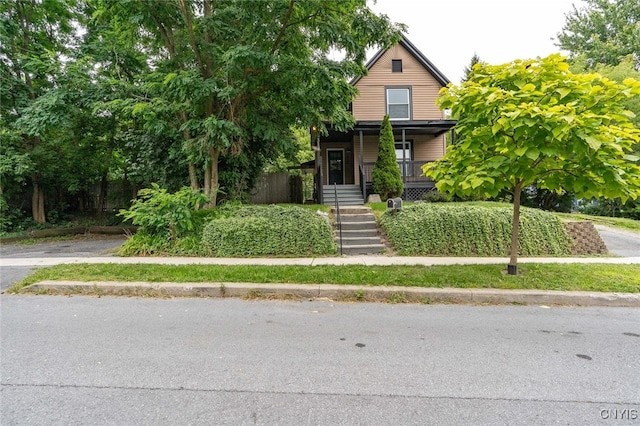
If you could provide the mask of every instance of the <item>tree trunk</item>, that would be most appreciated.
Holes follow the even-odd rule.
[[[519,228],[520,207],[521,189],[521,182],[516,180],[513,196],[513,214],[512,233],[510,255],[510,261],[508,267],[508,275],[517,275],[518,240]]]
[[[217,201],[217,195],[219,187],[219,169],[218,171],[220,150],[215,148],[209,148],[208,151],[210,162],[205,171],[205,194],[209,197],[210,201],[207,205],[208,208],[216,207]]]
[[[39,224],[46,223],[46,219],[44,207],[44,195],[42,190],[40,187],[36,177],[32,176],[33,193],[32,198],[32,215],[34,222]]]
[[[97,217],[99,218],[103,217],[104,209],[105,211],[106,198],[108,186],[107,173],[105,172],[102,176],[100,185],[97,204],[96,209],[97,207]]]
[[[200,186],[197,177],[195,165],[193,162],[189,162],[188,167],[190,182],[190,186],[192,190],[199,190]]]

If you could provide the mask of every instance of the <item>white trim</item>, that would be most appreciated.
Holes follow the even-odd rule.
[[[390,106],[389,97],[389,90],[401,90],[406,91],[407,95],[407,103],[397,104],[391,104],[392,105],[407,105],[407,109],[408,117],[388,117],[392,121],[404,121],[411,120],[412,115],[411,100],[411,87],[407,86],[389,86],[385,88],[385,94],[386,114],[390,116],[389,107]]]
[[[327,183],[328,185],[332,185],[329,183],[330,172],[329,161],[329,151],[340,151],[342,154],[342,185],[344,185],[346,181],[345,166],[346,158],[345,149],[343,148],[327,148],[326,151],[326,157]]]

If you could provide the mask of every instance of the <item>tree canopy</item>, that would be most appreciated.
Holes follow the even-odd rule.
[[[44,222],[55,204],[79,203],[102,211],[107,180],[120,180],[133,191],[156,182],[173,190],[189,183],[193,189],[203,189],[215,201],[218,191],[232,197],[251,189],[252,182],[268,162],[277,162],[283,155],[292,159],[299,149],[297,130],[330,121],[338,128],[347,128],[354,122],[347,108],[357,91],[348,81],[365,73],[366,52],[372,47],[386,47],[398,41],[405,27],[369,10],[366,0],[264,0],[257,2],[240,0],[15,0],[0,2],[0,207],[5,214],[8,199],[13,210],[31,202],[34,221]],[[100,186],[98,201],[86,194]]]
[[[579,197],[637,198],[640,194],[640,168],[637,157],[631,155],[632,145],[640,141],[640,131],[631,122],[633,114],[622,106],[625,100],[640,93],[640,82],[629,78],[620,84],[596,74],[574,74],[569,71],[569,64],[558,54],[541,59],[520,60],[497,66],[483,64],[477,65],[471,79],[458,86],[444,88],[438,101],[441,108],[450,108],[459,121],[455,127],[459,139],[441,160],[424,166],[424,173],[435,180],[438,190],[462,196],[480,193],[493,197],[505,189],[512,191],[514,206],[513,234],[510,264],[516,267],[520,193],[530,185],[558,192],[572,191]]]
[[[219,183],[219,166],[222,155],[264,149],[277,153],[295,140],[291,127],[331,121],[339,128],[349,126],[353,121],[346,108],[356,92],[347,79],[365,74],[364,62],[367,48],[380,45],[387,46],[398,40],[403,27],[392,23],[384,16],[375,15],[366,5],[366,0],[270,0],[257,3],[234,0],[172,0],[162,1],[93,0],[95,19],[109,29],[110,43],[117,43],[118,48],[139,55],[145,53],[150,67],[138,75],[140,93],[126,101],[118,100],[118,107],[124,107],[160,133],[173,129],[181,136],[184,150],[191,163],[190,172],[192,188],[199,187],[196,166],[204,166],[204,188],[215,204]],[[334,52],[340,52],[342,59],[332,59]]]
[[[636,0],[585,0],[585,7],[578,8],[574,5],[572,12],[566,15],[566,21],[562,30],[558,35],[558,46],[570,52],[572,57],[584,54],[590,67],[600,64],[615,66],[625,57],[632,56],[635,62],[636,69],[640,70],[640,3]]]

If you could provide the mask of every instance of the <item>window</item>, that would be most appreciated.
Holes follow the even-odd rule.
[[[387,89],[387,113],[391,120],[410,120],[410,92],[409,88],[394,88],[392,89]]]
[[[402,72],[402,60],[400,59],[393,59],[392,62],[392,72]]]
[[[402,174],[403,163],[405,169],[403,175],[406,176],[413,176],[413,170],[411,161],[413,157],[411,141],[405,141],[404,146],[402,142],[395,141],[395,150],[396,158]]]

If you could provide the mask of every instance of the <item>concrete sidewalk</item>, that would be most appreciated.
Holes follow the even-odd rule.
[[[329,265],[364,265],[368,266],[377,265],[385,266],[390,265],[420,265],[424,266],[443,265],[498,264],[508,264],[510,258],[504,257],[412,257],[390,256],[357,256],[306,258],[212,258],[190,257],[125,257],[106,256],[102,257],[54,257],[32,258],[0,258],[0,267],[30,267],[51,266],[61,264],[101,264],[105,263],[128,264],[148,264],[187,265],[191,264],[210,265],[292,265],[308,266]],[[591,257],[565,258],[525,257],[518,259],[518,263],[593,264],[640,264],[640,257]]]
[[[336,285],[326,284],[297,284],[279,283],[271,284],[214,282],[200,283],[115,282],[111,281],[91,282],[43,281],[30,286],[32,290],[43,290],[60,293],[167,296],[192,297],[225,297],[311,299],[323,298],[350,301],[385,301],[419,303],[466,303],[489,304],[564,305],[625,307],[640,307],[640,294],[634,293],[574,292],[567,291],[525,290],[438,288]],[[437,265],[508,264],[509,259],[505,257],[490,258],[367,256],[312,258],[204,258],[182,257],[106,257],[11,258],[0,259],[0,267],[39,267],[63,264],[106,264],[223,265],[291,265],[308,266],[331,265],[415,265],[430,266]],[[595,264],[640,264],[640,257],[586,257],[582,258],[520,258],[518,263]]]

